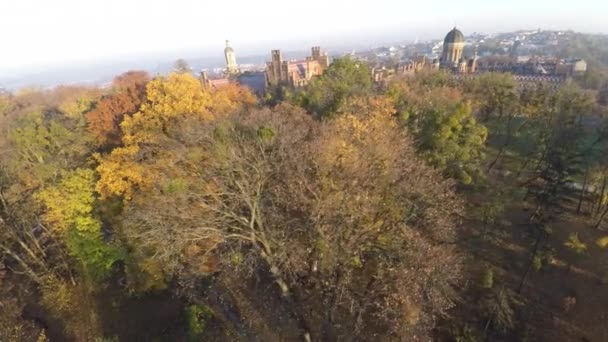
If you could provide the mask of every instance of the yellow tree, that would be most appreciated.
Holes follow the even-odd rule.
[[[212,115],[208,108],[211,103],[211,95],[196,78],[188,74],[173,73],[165,77],[159,77],[149,82],[146,87],[147,97],[139,112],[125,118],[121,125],[124,136],[123,141],[125,146],[114,149],[108,156],[97,155],[99,165],[97,170],[101,176],[96,188],[102,197],[115,196],[123,196],[129,199],[131,195],[133,187],[147,185],[154,181],[153,170],[148,170],[135,160],[144,160],[143,155],[149,150],[160,144],[165,139],[170,139],[171,131],[186,119],[210,120]]]
[[[242,109],[257,105],[257,99],[248,88],[234,84],[229,84],[213,91],[212,94],[211,110],[215,116],[224,115],[242,110]]]
[[[121,125],[124,135],[123,142],[127,145],[133,145],[145,143],[154,143],[161,134],[169,134],[173,124],[181,118],[188,117],[195,117],[209,121],[212,117],[209,107],[212,103],[210,94],[197,79],[189,74],[172,73],[165,77],[159,77],[149,82],[146,87],[146,100],[142,105],[140,111],[130,117],[126,117]]]
[[[125,118],[121,125],[124,146],[115,149],[107,155],[95,155],[99,163],[97,170],[100,176],[96,189],[102,198],[118,197],[123,199],[127,209],[136,203],[154,198],[158,191],[163,193],[172,192],[183,187],[184,178],[188,176],[179,165],[195,160],[200,161],[200,148],[184,146],[184,143],[201,135],[196,129],[217,118],[255,104],[255,99],[248,90],[235,86],[214,90],[205,87],[191,75],[183,73],[160,77],[149,82],[146,91],[147,97],[139,112]],[[129,274],[145,274],[136,278],[138,289],[160,288],[163,279],[158,264],[151,262],[145,252],[133,256],[139,269]]]

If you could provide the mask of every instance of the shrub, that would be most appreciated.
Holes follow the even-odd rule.
[[[194,304],[186,307],[186,316],[188,331],[189,340],[194,341],[198,341],[201,337],[205,331],[206,325],[207,320],[213,316],[212,310],[206,306]]]
[[[492,269],[491,268],[487,268],[484,272],[482,279],[481,285],[483,288],[490,289],[493,287],[494,283],[494,274]]]

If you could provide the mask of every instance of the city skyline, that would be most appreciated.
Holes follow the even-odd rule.
[[[346,1],[325,2],[318,0],[308,0],[306,7],[299,3],[286,3],[276,0],[265,0],[256,2],[238,1],[227,3],[199,3],[188,0],[176,0],[170,5],[162,1],[148,1],[143,5],[134,0],[92,1],[85,3],[69,0],[60,0],[50,3],[34,0],[0,3],[0,31],[19,33],[6,35],[0,63],[0,72],[17,74],[28,69],[62,65],[87,65],[112,60],[176,54],[180,51],[200,51],[200,57],[209,57],[213,51],[222,51],[225,39],[230,39],[241,55],[252,55],[262,53],[272,46],[287,49],[312,45],[328,46],[423,39],[441,39],[447,28],[457,25],[466,35],[476,31],[489,33],[538,28],[597,32],[608,31],[600,19],[608,13],[608,5],[593,1],[568,2],[543,0],[530,3],[518,0],[505,5],[489,5],[480,1],[469,2],[465,5],[456,2],[438,1],[412,6],[387,0],[369,1]]]

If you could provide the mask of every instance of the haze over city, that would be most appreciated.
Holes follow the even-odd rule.
[[[569,30],[588,32],[608,32],[605,20],[608,10],[608,4],[602,1],[530,1],[518,0],[506,2],[471,1],[467,2],[445,1],[410,2],[389,0],[369,1],[333,1],[311,0],[304,2],[269,0],[204,1],[186,0],[167,1],[107,0],[78,1],[74,0],[43,1],[37,0],[21,0],[0,2],[0,30],[3,34],[3,46],[0,58],[0,72],[17,76],[34,70],[39,71],[49,67],[77,66],[103,63],[107,61],[175,57],[181,53],[203,57],[212,57],[214,51],[220,52],[226,39],[232,40],[242,56],[267,52],[271,48],[295,49],[314,44],[345,47],[351,45],[422,39],[440,39],[447,27],[457,26],[465,32],[496,32],[535,28]]]

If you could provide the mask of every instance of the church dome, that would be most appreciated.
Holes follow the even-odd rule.
[[[449,32],[446,36],[444,40],[444,44],[463,43],[465,42],[464,36],[461,31],[454,27],[454,29]]]

